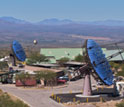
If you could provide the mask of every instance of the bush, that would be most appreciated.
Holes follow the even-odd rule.
[[[112,62],[109,62],[109,63],[112,69],[113,67],[114,69],[114,64],[116,63]]]
[[[111,67],[115,69],[116,73],[116,76],[124,76],[124,64],[120,64],[112,62],[110,62]],[[121,71],[118,72],[119,67],[121,69],[123,70]]]
[[[123,73],[124,71],[124,63],[121,67],[122,71]]]
[[[124,76],[124,64],[115,63],[113,62],[109,62],[109,63],[112,69],[113,67],[115,72],[116,72],[116,76]],[[119,68],[123,70],[122,71],[118,71]]]
[[[27,73],[23,72],[19,74],[16,74],[16,80],[21,80],[30,79],[31,78],[30,75],[31,74],[29,74],[26,72]]]
[[[3,92],[0,88],[0,96]]]
[[[42,55],[38,53],[33,53],[27,58],[29,59],[25,62],[30,65],[34,63],[48,62],[50,60],[44,55]]]
[[[58,62],[61,66],[62,65],[70,60],[68,57],[64,57],[60,59],[59,58]]]
[[[0,107],[28,107],[28,105],[23,103],[23,102],[19,100],[13,101],[7,93],[3,93],[0,97]]]
[[[45,71],[36,71],[36,79],[41,80],[47,81],[46,82],[47,86],[48,84],[52,84],[54,83],[50,83],[55,80],[56,80],[56,73],[52,71],[48,70],[43,70]]]
[[[52,72],[54,71],[47,70],[43,70],[45,71],[36,71],[36,78],[39,79],[43,79],[48,80],[52,79],[56,77],[56,73]]]
[[[117,103],[116,106],[117,107],[124,107],[124,99],[121,103]]]
[[[84,58],[82,54],[81,56],[80,54],[74,57],[76,58],[74,60],[78,62],[84,62]]]
[[[120,64],[112,62],[109,62],[109,63],[111,67],[112,68],[116,68],[114,69],[118,70],[120,66]]]
[[[8,69],[8,65],[7,62],[0,62],[0,69],[1,71],[6,69],[7,67]]]
[[[17,74],[16,73],[16,78],[15,76],[16,80],[20,80],[23,85],[25,86],[25,82],[26,80],[31,78],[31,75],[27,73],[21,72],[23,73]]]
[[[123,76],[124,78],[124,71],[119,71],[121,72],[117,72],[116,76]]]

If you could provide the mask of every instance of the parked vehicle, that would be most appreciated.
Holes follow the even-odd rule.
[[[97,85],[104,85],[104,83],[100,81],[99,82],[98,80]]]
[[[68,81],[59,79],[58,78],[57,83],[62,83],[64,84]]]
[[[23,68],[25,66],[23,64],[19,63],[18,66],[19,68]]]
[[[62,76],[57,79],[62,80],[64,80],[69,81],[69,80],[68,76]]]

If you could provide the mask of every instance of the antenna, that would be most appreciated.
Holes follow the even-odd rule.
[[[97,81],[99,80],[103,82],[104,84],[109,86],[113,84],[113,73],[110,68],[110,66],[106,58],[105,59],[105,54],[103,54],[103,52],[101,48],[94,40],[89,39],[87,40],[86,40],[84,44],[85,52],[84,56],[85,58],[85,62],[86,62],[85,66],[82,67],[78,70],[82,73],[81,74],[85,76],[84,83],[84,87],[83,87],[84,89],[83,96],[90,96],[92,95],[92,91],[91,84],[90,75],[92,75]]]
[[[20,43],[18,41],[14,40],[12,43],[12,48],[13,54],[11,54],[13,61],[12,60],[13,66],[16,66],[15,56],[19,61],[24,62],[26,58],[26,55],[24,50]]]

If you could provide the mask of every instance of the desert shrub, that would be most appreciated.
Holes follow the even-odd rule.
[[[112,62],[109,62],[109,63],[111,67],[111,68],[115,68],[115,70],[118,70],[120,66],[120,64]]]
[[[124,100],[121,102],[116,104],[116,107],[124,107]]]
[[[119,71],[121,72],[117,72],[116,76],[124,76],[124,71]]]
[[[121,67],[121,68],[124,73],[124,63]]]
[[[78,54],[80,55],[75,56],[74,61],[80,62],[84,62],[84,60],[83,55],[82,55]]]
[[[42,71],[36,71],[36,79],[41,80],[42,80],[46,81],[46,85],[53,85],[52,81],[53,83],[56,79],[56,73],[52,71],[48,70],[44,70]]]
[[[31,78],[30,74],[26,72],[27,73],[23,72],[22,73],[16,74],[16,80],[20,80],[29,79]]]
[[[52,79],[56,77],[56,73],[52,71],[48,70],[44,70],[42,71],[36,71],[36,78],[39,79],[43,79],[48,80]]]
[[[64,58],[60,58],[58,61],[59,64],[62,65],[70,60],[68,57],[62,57]]]
[[[28,105],[23,103],[23,102],[19,100],[13,101],[7,93],[3,93],[0,97],[0,107],[28,107]]]
[[[110,64],[112,68],[115,68],[116,74],[116,76],[124,76],[124,64],[120,64],[112,62]],[[121,71],[118,72],[119,67],[121,69],[123,70]]]
[[[7,67],[8,69],[8,65],[7,62],[0,62],[0,69],[1,71],[6,69]]]
[[[0,88],[0,96],[3,92]]]
[[[25,86],[25,82],[26,80],[31,78],[31,75],[26,72],[27,73],[23,72],[22,73],[16,74],[16,75],[15,79],[18,80],[20,80],[23,85]]]
[[[47,62],[50,60],[44,55],[42,55],[38,53],[33,53],[31,54],[30,55],[27,60],[26,63],[29,65],[36,63]]]
[[[110,64],[111,68],[114,68],[116,73],[116,76],[124,76],[124,64],[115,63],[113,62],[108,63]],[[118,71],[119,68],[123,70],[122,71]]]
[[[115,63],[113,62],[109,62],[109,63],[111,67],[112,68],[113,68]]]

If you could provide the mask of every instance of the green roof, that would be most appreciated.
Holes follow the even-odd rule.
[[[82,55],[83,51],[83,49],[81,48],[41,48],[40,53],[40,54],[44,54],[45,56],[50,57],[49,60],[50,58],[50,63],[55,63],[56,61],[57,60],[64,57],[67,57],[71,60],[73,60],[75,57],[76,56],[80,54]],[[103,51],[106,51],[106,48],[103,48]]]
[[[82,54],[82,48],[42,48],[40,52],[40,54],[44,54],[46,56],[54,56],[56,60],[61,59],[59,58],[67,57],[71,59],[71,60],[75,58],[75,56],[79,55],[77,54]]]
[[[104,53],[106,57],[111,56],[111,55],[116,53],[120,51],[117,50],[104,50],[103,53]],[[124,58],[124,53],[123,53],[120,55],[117,55],[117,56],[110,59],[110,61],[122,61],[123,60],[121,57],[121,56],[122,54],[123,59]]]

